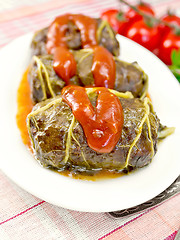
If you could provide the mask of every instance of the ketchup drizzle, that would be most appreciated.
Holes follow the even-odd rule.
[[[92,47],[97,45],[96,35],[97,27],[97,23],[95,19],[90,18],[90,17],[79,14],[80,15],[74,14],[75,15],[70,14],[66,14],[56,18],[51,25],[48,31],[47,38],[46,48],[48,53],[50,54],[54,54],[54,61],[53,65],[56,72],[66,83],[68,86],[70,78],[76,74],[76,63],[72,53],[68,50],[65,38],[67,27],[68,22],[71,21],[76,25],[79,30],[81,34],[81,38],[82,46],[83,48],[87,48]]]
[[[53,67],[55,71],[66,83],[66,85],[69,85],[70,83],[70,78],[74,76],[76,73],[76,62],[72,53],[67,49],[63,47],[57,47],[54,53],[54,58]]]
[[[90,101],[86,92],[85,88],[78,86],[65,86],[62,91],[62,97],[65,102],[69,105],[72,110],[74,116],[80,123],[84,131],[89,147],[95,151],[101,153],[107,153],[111,152],[116,145],[120,138],[122,130],[124,119],[123,114],[123,110],[120,101],[117,96],[112,93],[106,88],[97,88],[98,97],[96,106],[95,111]]]
[[[71,19],[80,31],[81,35],[81,40],[83,49],[84,48],[90,48],[97,45],[96,33],[97,31],[97,24],[96,20],[90,17],[82,15],[83,14],[80,14],[76,15],[71,15],[70,19]]]
[[[114,88],[115,76],[115,62],[112,55],[108,50],[101,46],[97,46],[96,31],[97,33],[97,24],[96,20],[90,17],[79,14],[66,14],[56,18],[51,25],[48,31],[47,38],[47,42],[46,47],[49,54],[54,54],[54,69],[59,76],[65,81],[68,86],[69,80],[72,76],[76,74],[76,64],[72,53],[69,52],[65,39],[67,29],[67,25],[69,21],[73,22],[79,30],[81,34],[81,38],[82,48],[90,48],[90,47],[94,49],[94,55],[92,69],[93,74],[95,82],[95,86],[99,87]]]
[[[58,17],[53,21],[48,31],[47,38],[46,49],[49,54],[53,54],[55,50],[56,47],[62,46],[66,48],[67,48],[67,45],[65,41],[65,37],[67,29],[67,25],[69,21],[71,21],[76,25],[79,30],[81,34],[82,49],[83,48],[89,48],[97,45],[96,35],[97,29],[97,24],[96,20],[90,17],[82,15],[83,14],[66,14]]]
[[[93,74],[95,81],[95,86],[98,87],[104,87],[113,89],[114,88],[115,78],[115,62],[112,55],[108,50],[101,46],[96,46],[94,49],[94,53],[92,69]]]
[[[54,54],[55,49],[60,46],[66,48],[67,48],[66,42],[65,40],[65,36],[67,29],[67,25],[69,21],[70,14],[66,14],[58,17],[53,21],[49,28],[47,36],[46,51],[47,49],[48,54]]]

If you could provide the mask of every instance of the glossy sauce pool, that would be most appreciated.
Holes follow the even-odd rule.
[[[30,113],[33,107],[33,103],[31,99],[31,93],[29,84],[28,79],[28,68],[23,75],[22,79],[19,86],[17,94],[17,112],[16,119],[17,125],[20,131],[21,137],[24,144],[28,147],[31,152],[33,152],[31,145],[30,137],[29,136],[27,127],[26,122],[27,115]],[[88,180],[93,181],[111,178],[116,178],[126,174],[122,172],[121,173],[117,173],[105,171],[96,174],[92,176],[82,174],[76,174],[72,173],[69,171],[62,172],[54,171],[62,175],[72,177],[76,179]]]

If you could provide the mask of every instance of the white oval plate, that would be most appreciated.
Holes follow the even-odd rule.
[[[178,176],[180,172],[180,126],[180,88],[177,81],[165,65],[156,57],[146,49],[126,38],[118,36],[121,48],[121,59],[130,62],[137,61],[144,70],[149,76],[149,92],[152,98],[155,109],[162,123],[167,125],[176,127],[175,133],[163,141],[159,146],[158,152],[150,165],[134,172],[129,175],[114,179],[109,179],[92,182],[93,181],[78,180],[63,176],[50,170],[44,169],[34,160],[32,156],[23,144],[20,137],[20,133],[17,127],[15,118],[17,109],[16,97],[18,85],[30,59],[30,43],[32,38],[32,34],[28,34],[15,40],[0,51],[1,86],[0,103],[1,114],[0,121],[0,129],[1,137],[0,142],[1,150],[0,167],[3,172],[17,184],[32,194],[50,203],[66,208],[74,210],[90,212],[105,212],[119,210],[140,204],[154,197],[167,188]]]

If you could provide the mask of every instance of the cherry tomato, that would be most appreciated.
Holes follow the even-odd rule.
[[[170,31],[163,39],[159,48],[159,53],[158,55],[159,57],[165,64],[170,65],[172,64],[171,57],[171,53],[173,49],[179,50],[180,48],[180,34],[175,34],[173,30],[170,30]]]
[[[144,2],[140,2],[137,6],[136,4],[136,8],[146,14],[148,14],[154,16],[155,14],[155,13],[152,8],[150,4],[149,6],[149,4]],[[130,20],[129,21],[132,23],[135,22],[139,20],[142,20],[143,17],[134,10],[133,9],[129,9],[125,15],[126,18]]]
[[[158,30],[158,26],[156,25],[151,27],[147,25],[144,21],[145,20],[139,20],[131,25],[128,29],[126,34],[126,38],[127,37],[133,40],[151,51],[152,51],[157,47],[160,40],[160,36]]]
[[[110,10],[105,10],[107,11],[102,12],[101,17],[102,19],[107,21],[117,33],[122,34],[124,33],[125,25],[127,22],[127,21],[124,17],[123,13],[116,9],[108,9]]]
[[[162,17],[161,16],[161,20],[166,22],[169,23],[180,26],[180,17],[179,17],[174,14],[168,13]],[[159,26],[159,30],[161,33],[161,37],[163,34],[163,36],[170,32],[171,28],[168,28],[170,27],[163,25],[165,24],[160,24]]]

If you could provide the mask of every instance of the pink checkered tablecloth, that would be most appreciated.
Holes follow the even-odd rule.
[[[93,240],[97,239],[140,240],[173,240],[180,225],[180,194],[176,195],[162,204],[140,214],[137,214],[130,217],[124,217],[120,219],[115,219],[104,213],[86,213],[69,210],[49,204],[41,199],[39,199],[23,190],[9,179],[1,170],[0,172],[0,240],[54,240],[58,239],[67,240]],[[57,15],[68,12],[77,13],[82,13],[97,17],[104,8],[119,8],[119,2],[115,0],[106,0],[102,1],[98,0],[68,0],[64,1],[58,0],[5,0],[7,1],[0,0],[0,47],[4,46],[17,37],[26,33],[39,29],[48,25]],[[167,8],[175,9],[180,14],[180,0],[145,0],[152,4],[159,15],[165,12]],[[130,3],[136,2],[131,0]]]

